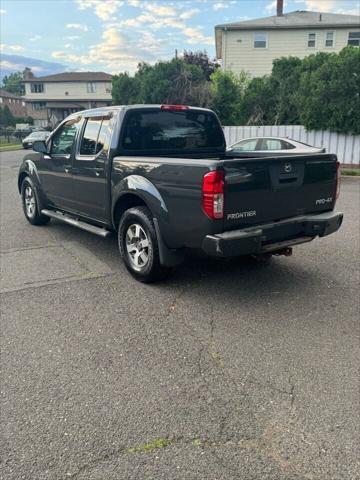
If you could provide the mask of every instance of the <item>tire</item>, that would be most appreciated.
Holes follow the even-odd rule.
[[[50,217],[47,216],[40,213],[39,199],[39,195],[38,190],[34,183],[30,177],[26,177],[23,181],[21,186],[21,190],[22,204],[25,217],[31,225],[45,225],[50,221]]]
[[[118,242],[120,254],[129,272],[138,280],[145,283],[150,283],[161,280],[168,275],[170,270],[160,264],[159,250],[157,238],[151,214],[147,207],[140,206],[127,209],[120,220],[118,230]]]

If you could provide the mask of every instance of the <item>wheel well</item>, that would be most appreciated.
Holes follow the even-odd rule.
[[[21,192],[21,186],[23,182],[23,180],[29,175],[25,172],[24,172],[22,173],[21,173],[18,179],[18,188],[20,194]]]
[[[120,197],[115,204],[113,217],[114,223],[114,227],[117,229],[121,218],[124,212],[128,209],[137,206],[147,206],[146,202],[141,198],[135,194],[125,194]]]

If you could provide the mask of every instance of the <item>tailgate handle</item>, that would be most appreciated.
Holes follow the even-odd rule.
[[[298,178],[297,177],[293,177],[291,178],[287,178],[279,179],[279,183],[283,184],[285,183],[289,183],[296,182]]]

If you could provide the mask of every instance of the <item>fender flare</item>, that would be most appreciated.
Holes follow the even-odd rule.
[[[18,190],[21,195],[21,187],[24,177],[30,177],[36,188],[37,192],[37,198],[39,205],[40,210],[45,207],[48,203],[45,195],[42,188],[38,172],[35,163],[30,159],[24,159],[24,160],[20,167],[18,177]]]
[[[19,170],[18,179],[18,189],[20,194],[21,192],[21,186],[23,179],[25,176],[29,176],[37,187],[41,190],[41,185],[39,176],[35,163],[30,159],[25,159],[21,165]]]
[[[163,198],[157,188],[147,179],[139,175],[130,175],[123,179],[113,187],[111,213],[111,220],[114,227],[116,228],[115,221],[115,209],[120,199],[126,195],[134,195],[140,198],[147,206],[152,213],[153,217],[157,218],[160,224],[164,223],[168,223],[168,210]]]

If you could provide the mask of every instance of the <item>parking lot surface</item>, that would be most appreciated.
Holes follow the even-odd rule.
[[[354,480],[359,478],[359,382],[357,374],[359,354],[359,219],[360,181],[345,178],[337,208],[346,214],[342,230],[331,236],[294,249],[294,256],[275,258],[269,266],[249,260],[218,261],[191,255],[167,282],[147,286],[134,281],[119,260],[115,235],[105,240],[53,220],[45,227],[32,227],[24,218],[16,185],[18,168],[23,151],[1,153],[1,312],[1,478],[8,480],[128,480],[158,479],[175,480],[269,479],[276,480]]]

